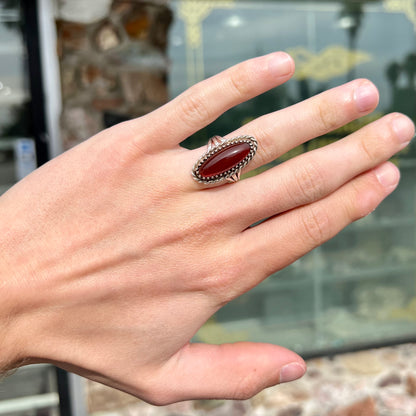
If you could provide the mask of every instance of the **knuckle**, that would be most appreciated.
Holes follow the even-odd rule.
[[[373,163],[378,163],[391,157],[393,153],[401,149],[403,145],[394,128],[393,121],[399,116],[398,113],[392,113],[378,120],[363,128],[363,131],[356,133],[360,136],[359,141],[360,151],[362,151],[369,161]]]
[[[219,209],[217,210],[209,210],[206,214],[205,212],[205,217],[203,223],[204,228],[215,232],[219,230],[223,229],[224,225],[229,221],[232,214],[229,210],[223,209]]]
[[[157,407],[169,405],[177,400],[175,397],[170,398],[167,394],[166,391],[158,391],[156,390],[144,395],[137,396],[144,400],[148,403],[154,406],[159,406]]]
[[[229,210],[223,209],[218,210],[210,209],[202,209],[193,219],[188,220],[184,227],[184,232],[192,238],[199,237],[197,242],[201,243],[210,239],[215,235],[218,237],[219,233],[224,230],[224,227],[229,221],[232,214]]]
[[[168,398],[162,391],[158,391],[157,384],[152,381],[149,381],[147,372],[143,375],[142,373],[141,375],[144,379],[144,380],[132,377],[130,381],[131,383],[130,394],[136,397],[146,401],[146,402],[155,406],[160,406],[169,404],[170,402]]]
[[[324,179],[318,166],[314,162],[310,161],[306,164],[301,165],[294,176],[295,186],[290,186],[290,190],[288,189],[289,193],[296,204],[304,203],[313,201],[317,199],[321,196],[323,187]]]
[[[237,385],[237,387],[233,395],[233,400],[246,400],[251,398],[261,390],[262,390],[264,386],[259,386],[258,377],[257,373],[256,373],[255,369],[240,379],[240,381]]]
[[[212,116],[206,104],[204,99],[204,95],[203,91],[199,87],[199,85],[196,85],[190,89],[184,98],[180,101],[179,110],[179,115],[182,121],[186,123],[190,127],[194,129],[196,128],[199,129],[202,121],[207,122],[211,120]]]
[[[389,142],[391,142],[392,134],[391,129],[386,129],[384,123],[372,127],[374,128],[364,135],[360,141],[360,149],[367,159],[372,163],[376,162],[387,157],[387,152],[386,147]]]
[[[310,205],[305,211],[301,217],[302,225],[303,229],[303,233],[309,241],[313,247],[317,247],[329,239],[330,235],[330,223],[329,216],[327,212],[324,208],[314,205]]]
[[[360,219],[366,216],[372,212],[380,202],[382,198],[383,191],[379,189],[380,185],[375,175],[372,179],[373,183],[372,187],[368,187],[368,183],[359,181],[360,182],[352,182],[352,193],[349,199],[349,203],[344,204],[345,214],[349,222],[352,222]]]
[[[182,238],[188,239],[191,248],[189,252],[192,256],[196,253],[204,253],[199,262],[192,279],[186,277],[184,281],[188,290],[206,293],[215,302],[221,305],[226,304],[240,293],[239,278],[244,272],[243,265],[244,257],[236,254],[236,250],[230,234],[224,232],[224,225],[229,219],[229,215],[223,210],[216,211],[212,210],[203,216],[203,221],[199,220],[195,220],[193,224],[187,225],[182,231]]]
[[[375,153],[374,144],[369,142],[371,141],[367,139],[369,138],[364,137],[360,142],[360,150],[363,155],[364,153],[365,158],[371,162],[375,159]]]
[[[176,389],[170,387],[169,382],[169,375],[164,372],[163,367],[152,366],[152,368],[144,368],[138,376],[131,379],[133,382],[133,389],[130,393],[154,406],[165,406],[174,403],[181,399],[180,394]]]
[[[247,78],[244,74],[244,73],[234,71],[229,78],[229,82],[231,86],[231,88],[237,97],[238,96],[246,96],[248,91],[247,86]]]
[[[243,255],[236,255],[235,250],[225,245],[221,245],[214,256],[214,261],[207,261],[207,267],[199,280],[199,289],[208,295],[216,305],[220,307],[224,306],[246,291],[250,289],[247,282],[251,282],[251,271],[248,271],[248,265]]]
[[[211,295],[213,299],[215,299],[216,303],[223,306],[233,300],[240,294],[241,290],[236,282],[238,282],[238,277],[242,275],[239,265],[235,262],[226,261],[226,264],[222,263],[217,265],[217,273],[209,275],[210,276],[204,280],[204,290]]]
[[[352,190],[351,194],[350,203],[344,205],[345,211],[347,217],[350,221],[354,221],[364,217],[368,214],[368,210],[367,206],[369,202],[367,197],[365,198],[360,186],[354,182],[352,184]]]
[[[333,106],[326,102],[320,102],[317,106],[317,115],[319,124],[322,128],[320,130],[324,133],[332,131],[339,127],[339,113],[334,111]]]

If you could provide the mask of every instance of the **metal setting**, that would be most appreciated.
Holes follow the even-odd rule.
[[[228,182],[232,183],[236,182],[240,179],[241,171],[254,157],[258,146],[257,140],[252,136],[244,135],[229,139],[225,139],[219,136],[215,136],[209,139],[207,151],[198,159],[193,168],[192,173],[193,178],[198,182],[206,185],[217,184],[221,182]],[[231,166],[225,171],[219,174],[207,177],[201,175],[200,170],[206,162],[213,158],[219,153],[230,147],[234,146],[241,143],[247,143],[250,147],[249,154],[237,163]]]

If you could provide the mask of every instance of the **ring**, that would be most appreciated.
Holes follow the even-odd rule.
[[[225,181],[232,183],[236,182],[240,179],[241,171],[254,157],[258,147],[257,140],[253,137],[248,135],[244,135],[229,139],[225,139],[219,136],[215,136],[209,139],[207,151],[198,159],[193,168],[192,173],[193,178],[198,182],[206,185],[213,184]]]

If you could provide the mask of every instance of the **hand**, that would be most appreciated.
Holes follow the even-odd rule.
[[[191,168],[205,149],[185,150],[177,144],[230,108],[287,81],[294,72],[294,63],[285,53],[275,53],[244,62],[196,85],[166,105],[144,117],[120,124],[104,131],[38,169],[0,198],[1,297],[0,318],[3,367],[35,362],[50,362],[70,371],[128,392],[154,404],[163,404],[191,398],[248,398],[268,386],[300,377],[306,371],[302,359],[294,353],[278,346],[250,343],[217,346],[189,343],[193,336],[208,318],[229,301],[254,287],[272,273],[283,268],[333,236],[350,223],[370,213],[398,185],[398,169],[386,161],[409,142],[414,133],[414,126],[404,115],[390,114],[337,142],[294,158],[259,175],[231,185],[207,188],[191,179]],[[259,141],[259,150],[248,168],[253,169],[273,160],[301,143],[326,133],[372,111],[378,103],[378,91],[368,80],[357,80],[326,92],[292,107],[266,115],[228,135],[251,134]],[[270,219],[255,227],[249,226],[264,218]]]

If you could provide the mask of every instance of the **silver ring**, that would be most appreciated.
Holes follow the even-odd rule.
[[[212,137],[209,141],[207,151],[198,159],[193,168],[192,173],[193,178],[198,182],[207,185],[215,184],[223,182],[228,182],[232,183],[236,182],[240,179],[241,171],[254,157],[258,147],[257,140],[252,136],[245,135],[227,139],[217,136]]]

